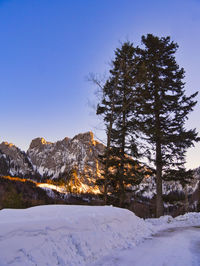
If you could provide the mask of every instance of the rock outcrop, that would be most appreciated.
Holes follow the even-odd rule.
[[[103,152],[104,146],[100,143],[94,140],[93,132],[86,132],[88,133],[78,134],[73,139],[65,138],[60,141],[54,143],[48,142],[45,139],[41,138],[34,139],[31,143],[29,148],[27,152],[28,157],[29,157],[35,171],[44,177],[55,179],[60,177],[64,175],[68,175],[70,171],[76,169],[79,175],[84,178],[86,183],[94,182],[93,179],[99,175],[99,170],[98,155]]]
[[[32,165],[26,153],[22,151],[17,147],[11,143],[3,142],[0,145],[0,174],[4,175],[8,175],[22,177],[28,176],[29,177],[33,177],[35,173],[34,172]]]
[[[98,157],[104,150],[104,145],[95,140],[92,132],[88,132],[77,135],[71,139],[67,137],[60,141],[54,143],[46,141],[44,138],[37,138],[32,141],[26,154],[14,145],[4,142],[0,144],[0,174],[7,175],[31,178],[32,177],[36,177],[42,180],[43,178],[54,179],[62,177],[67,178],[71,170],[76,170],[78,177],[82,177],[82,183],[88,185],[93,185],[96,179],[100,174],[99,172],[101,168]]]

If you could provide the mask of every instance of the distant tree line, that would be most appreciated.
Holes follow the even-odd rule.
[[[115,56],[110,69],[108,78],[101,88],[101,97],[97,107],[97,115],[101,115],[105,124],[107,140],[105,151],[100,159],[104,166],[104,172],[98,183],[102,185],[104,189],[104,200],[107,204],[107,198],[111,193],[118,197],[120,207],[124,206],[127,187],[130,184],[134,185],[140,183],[144,176],[149,170],[156,175],[156,217],[163,215],[162,180],[177,180],[181,179],[182,183],[186,184],[191,176],[191,172],[186,171],[184,167],[186,151],[189,147],[193,146],[195,142],[200,140],[195,129],[187,130],[185,124],[189,114],[193,109],[196,104],[195,98],[198,92],[187,97],[184,88],[184,69],[179,67],[174,56],[179,46],[168,37],[158,37],[151,34],[141,37],[142,47],[134,47],[133,43],[127,42],[123,43],[120,48],[116,48]],[[141,162],[145,158],[149,160],[151,166],[145,167]],[[100,83],[93,77],[94,82],[98,84]]]

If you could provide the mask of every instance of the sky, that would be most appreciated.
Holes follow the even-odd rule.
[[[177,63],[186,70],[185,83],[186,94],[189,95],[200,90],[200,54],[199,50],[200,44],[200,0],[172,0],[164,1],[150,0],[33,0],[0,0],[0,131],[0,142],[5,141],[13,143],[23,150],[27,150],[32,139],[38,137],[43,137],[47,140],[52,142],[90,130],[94,132],[96,138],[104,141],[103,125],[96,116],[93,104],[97,101],[95,95],[96,87],[88,79],[89,74],[93,73],[102,76],[107,75],[109,68],[109,64],[114,57],[114,50],[124,41],[130,41],[137,45],[141,45],[141,36],[150,33],[159,36],[171,36],[171,39],[179,44],[179,48],[176,54]],[[192,168],[200,166],[200,143],[187,152],[187,168]],[[197,96],[198,103],[186,124],[188,128],[196,128],[200,133],[200,95]]]

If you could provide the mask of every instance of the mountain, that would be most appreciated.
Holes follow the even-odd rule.
[[[22,177],[30,177],[30,178],[35,176],[35,171],[34,173],[33,167],[26,153],[22,151],[17,147],[13,144],[5,142],[0,143],[0,174],[2,175],[6,175]]]
[[[41,176],[54,179],[62,176],[68,173],[73,169],[77,170],[79,175],[86,175],[92,177],[99,175],[99,170],[98,155],[104,151],[104,145],[94,140],[93,132],[86,132],[88,133],[78,134],[74,138],[70,139],[66,137],[62,140],[54,143],[48,142],[43,138],[37,138],[32,141],[28,150],[27,155],[35,171],[41,175]]]
[[[194,174],[191,180],[190,184],[188,184],[184,187],[179,181],[163,181],[163,196],[164,210],[165,214],[170,214],[168,215],[176,216],[182,214],[186,212],[196,211],[200,211],[200,168],[194,169]],[[156,181],[155,176],[151,176],[143,179],[143,180],[140,184],[133,187],[129,198],[129,204],[130,208],[134,212],[139,216],[144,218],[153,217],[155,212],[156,204]]]
[[[0,175],[6,175],[30,178],[34,178],[41,181],[47,179],[56,179],[60,178],[67,179],[72,171],[76,171],[78,177],[80,182],[80,186],[85,186],[84,191],[88,190],[88,186],[94,186],[97,177],[99,177],[102,166],[99,165],[98,155],[104,151],[104,145],[95,140],[92,132],[87,132],[77,135],[71,139],[67,137],[60,141],[54,143],[46,141],[44,138],[39,138],[33,139],[27,152],[27,153],[24,152],[11,143],[3,142],[0,145]]]
[[[0,175],[5,176],[13,176],[36,180],[44,183],[50,179],[54,181],[61,182],[67,187],[68,191],[75,193],[97,193],[102,189],[95,185],[96,180],[100,175],[103,168],[99,161],[99,155],[103,153],[104,149],[104,145],[95,140],[92,132],[87,132],[77,135],[71,139],[67,137],[54,143],[47,141],[43,138],[39,138],[33,139],[27,152],[24,152],[14,145],[3,141],[0,145]],[[191,183],[186,188],[182,186],[180,182],[163,182],[163,196],[166,213],[177,215],[184,212],[185,208],[185,204],[189,204],[190,210],[197,210],[200,206],[200,167],[194,171],[194,178]],[[141,217],[150,217],[154,214],[155,205],[156,185],[154,175],[146,178],[138,185],[129,188],[129,192],[127,192],[127,206]],[[62,199],[63,195],[61,191],[59,198]],[[51,187],[47,183],[46,190]],[[187,194],[189,203],[185,201]],[[110,204],[115,204],[112,198]],[[68,183],[70,180],[70,188]],[[58,188],[56,193],[59,193]]]

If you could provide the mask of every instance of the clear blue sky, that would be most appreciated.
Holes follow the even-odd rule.
[[[56,141],[67,136],[72,137],[76,134],[90,130],[94,131],[97,137],[102,138],[103,134],[101,130],[96,130],[101,126],[96,118],[94,110],[88,106],[88,101],[94,101],[94,86],[85,80],[90,72],[104,74],[108,69],[108,64],[113,57],[115,48],[119,46],[121,41],[129,40],[136,44],[140,44],[141,35],[151,33],[160,36],[170,35],[180,46],[177,55],[178,64],[186,69],[186,90],[188,95],[200,89],[200,0],[170,0],[166,1],[146,0],[6,0],[0,0],[0,113],[0,141],[12,142],[24,150],[28,149],[31,139],[39,136],[51,141]],[[196,167],[200,165],[200,143],[194,148],[188,152],[188,162],[187,166]],[[199,102],[190,118],[187,126],[196,127],[200,133],[200,104]]]

